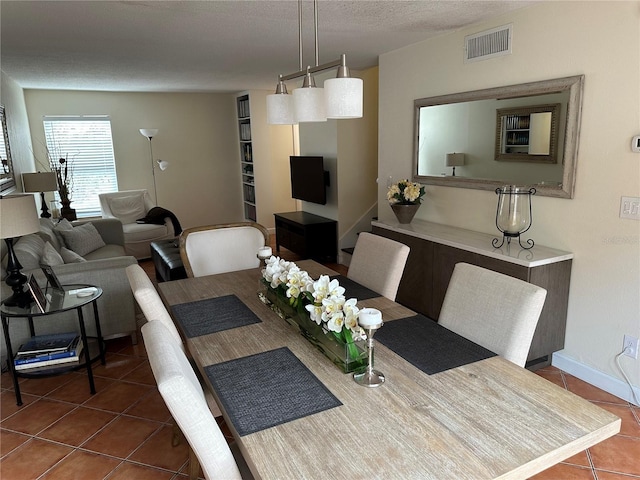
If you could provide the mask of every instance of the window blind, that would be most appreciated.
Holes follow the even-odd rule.
[[[46,144],[51,160],[57,165],[60,158],[66,158],[71,174],[71,208],[76,209],[76,216],[83,217],[101,216],[98,194],[118,191],[114,153],[112,139],[110,118],[106,116],[66,116],[62,117],[44,116],[43,120]],[[56,191],[56,200],[61,200]]]

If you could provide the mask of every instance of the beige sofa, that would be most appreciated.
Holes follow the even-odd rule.
[[[41,287],[45,287],[46,279],[40,267],[42,263],[50,264],[61,283],[66,285],[77,283],[94,285],[103,288],[103,294],[98,301],[98,309],[102,334],[106,339],[130,334],[136,342],[136,316],[135,303],[125,271],[126,267],[137,262],[135,258],[125,254],[123,229],[120,221],[116,219],[96,219],[90,221],[101,237],[104,245],[80,256],[68,249],[63,237],[53,229],[55,225],[50,219],[40,219],[40,231],[20,238],[13,244],[16,255],[22,266],[22,273],[28,275],[33,273]],[[64,332],[78,329],[77,312],[73,311],[43,317],[35,320],[36,334]],[[13,350],[29,338],[28,321],[21,319],[10,320],[10,331]],[[6,275],[6,245],[2,241],[2,299],[6,298],[13,292],[4,282]],[[88,335],[95,335],[95,326],[92,309],[86,307],[83,311]],[[2,367],[5,368],[6,350],[3,332],[0,344],[0,354],[2,358]],[[86,221],[72,223],[76,227],[90,222]],[[60,263],[61,257],[66,263]]]

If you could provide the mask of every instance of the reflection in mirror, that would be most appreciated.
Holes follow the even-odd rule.
[[[572,198],[573,190],[584,76],[564,78],[421,99],[415,101],[414,180],[426,184],[493,190],[506,184],[535,186],[539,195]],[[515,118],[528,128],[506,128],[509,122],[517,122]],[[452,158],[464,158],[462,162],[455,162],[455,177],[452,168]],[[540,145],[528,146],[535,137]],[[549,127],[541,128],[537,123],[546,123]],[[510,129],[512,137],[504,137]],[[504,140],[515,140],[511,145]],[[456,157],[451,154],[463,154]]]
[[[557,164],[557,137],[558,115],[561,105],[557,104],[528,107],[521,107],[497,110],[496,133],[495,160],[502,161],[512,161],[546,163]],[[549,178],[545,180],[559,182],[563,179],[559,170],[560,175],[556,178]],[[553,176],[553,172],[548,173]]]
[[[6,114],[4,106],[0,104],[0,116],[3,134],[0,138],[0,195],[9,194],[15,187],[15,183],[9,143],[8,133],[6,119]]]

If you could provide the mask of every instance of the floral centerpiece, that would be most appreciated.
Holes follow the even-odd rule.
[[[272,308],[282,317],[299,328],[302,334],[345,372],[357,370],[367,365],[367,352],[364,344],[365,332],[358,324],[358,310],[356,298],[346,299],[344,287],[340,286],[338,280],[322,274],[316,281],[305,271],[300,269],[294,262],[286,261],[272,255],[266,262],[266,266],[262,271],[262,281],[266,288],[264,301],[271,304]]]
[[[391,207],[400,223],[405,224],[410,223],[422,202],[422,199],[425,194],[425,187],[417,183],[411,182],[407,179],[403,179],[390,186],[387,193],[387,198]]]
[[[397,204],[400,205],[418,205],[422,203],[422,198],[425,194],[425,187],[417,183],[411,182],[407,179],[403,179],[390,186],[387,193],[387,199],[391,205]]]

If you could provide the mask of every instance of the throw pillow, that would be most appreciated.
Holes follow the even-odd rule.
[[[50,242],[46,241],[44,246],[43,253],[41,261],[42,264],[52,266],[60,265],[65,263],[62,257],[55,249]]]
[[[19,238],[14,244],[14,251],[16,256],[22,267],[22,272],[26,272],[32,270],[39,269],[45,243],[43,239],[38,234],[29,234]],[[3,261],[5,269],[8,255],[6,255]]]
[[[72,263],[78,263],[87,262],[84,258],[71,250],[67,249],[66,247],[62,247],[60,253],[63,259],[65,264]]]
[[[65,245],[64,243],[64,239],[61,233],[63,231],[71,231],[74,227],[66,218],[62,218],[53,228],[53,232],[56,236],[61,247]]]
[[[60,232],[67,247],[79,255],[83,256],[106,245],[104,241],[92,223],[89,222],[68,230],[61,230]]]
[[[121,197],[116,197],[109,200],[109,208],[111,209],[111,213],[120,220],[124,224],[131,224],[136,223],[136,220],[145,216],[146,214],[146,210],[144,200],[144,193]]]

